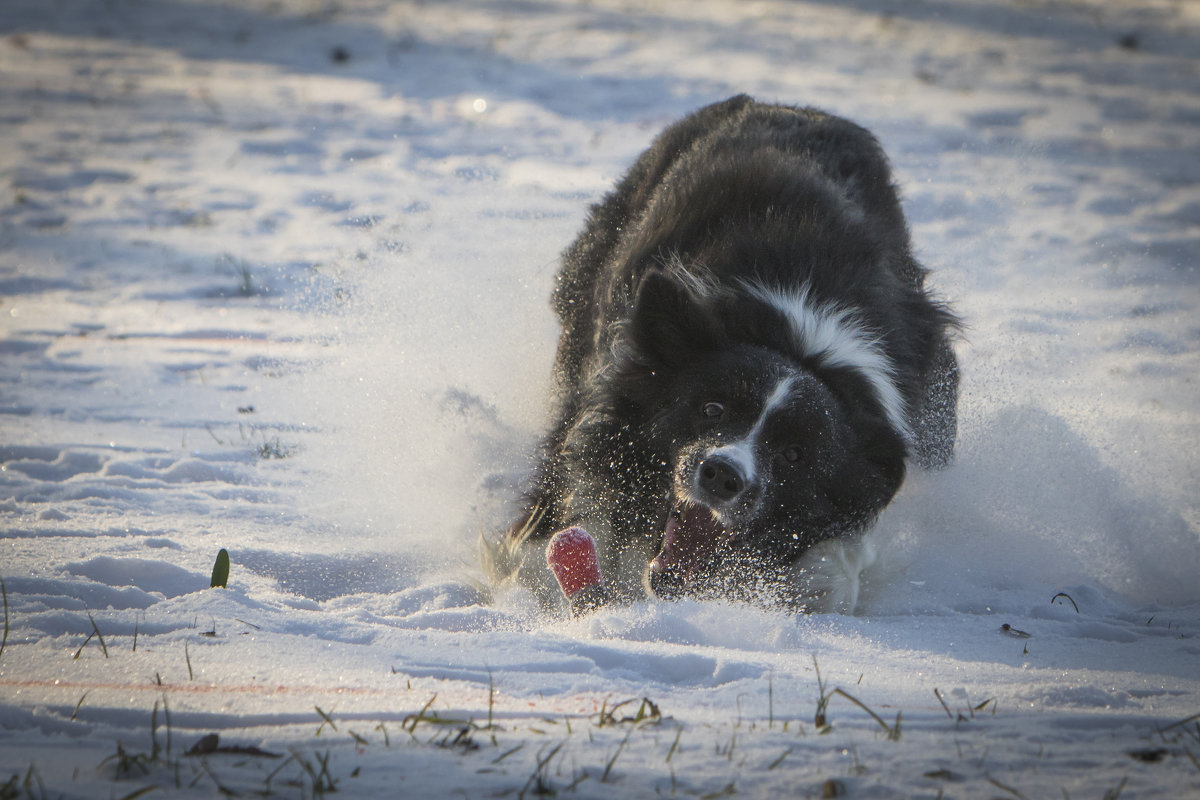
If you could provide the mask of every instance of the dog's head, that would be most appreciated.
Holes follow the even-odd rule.
[[[648,589],[662,598],[682,595],[790,598],[785,583],[790,568],[817,542],[861,529],[890,501],[904,477],[904,437],[891,422],[868,377],[853,363],[835,363],[797,347],[795,325],[758,290],[719,292],[664,272],[653,272],[641,283],[627,335],[638,365],[627,371],[625,389],[647,416],[642,435],[672,471],[669,496],[661,498],[661,544],[645,575]]]

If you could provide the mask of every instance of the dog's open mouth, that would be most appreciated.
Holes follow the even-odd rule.
[[[649,565],[648,578],[651,590],[659,597],[668,598],[686,591],[700,575],[709,570],[718,557],[718,552],[736,538],[717,519],[711,509],[699,505],[681,504],[672,509],[665,528],[662,549]]]

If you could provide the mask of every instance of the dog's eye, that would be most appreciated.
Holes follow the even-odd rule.
[[[786,461],[793,464],[798,462],[801,457],[800,449],[796,447],[789,447],[784,449],[781,454]]]
[[[721,418],[724,414],[724,406],[719,403],[710,402],[703,405],[701,409],[701,413],[704,417],[715,420]]]

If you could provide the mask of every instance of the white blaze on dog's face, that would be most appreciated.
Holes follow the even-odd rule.
[[[756,486],[759,474],[758,451],[762,435],[767,422],[790,398],[790,393],[798,378],[789,375],[780,379],[765,400],[762,410],[750,429],[741,439],[712,447],[705,456],[699,468],[693,471],[687,494],[694,504],[710,505],[717,517],[721,516],[722,504],[713,502],[721,493],[736,494],[740,490]],[[724,407],[717,403],[711,403],[703,410],[710,416],[724,415]],[[714,496],[714,486],[718,496]]]

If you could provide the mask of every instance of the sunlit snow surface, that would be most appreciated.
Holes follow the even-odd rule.
[[[1189,2],[650,2],[105,2],[6,0],[0,13],[0,563],[8,605],[0,671],[0,797],[174,795],[490,797],[816,796],[899,797],[1183,797],[1200,790],[1200,395],[1200,12]],[[475,540],[502,527],[544,418],[556,329],[547,306],[557,257],[594,203],[662,126],[701,105],[743,91],[767,100],[820,106],[870,126],[892,157],[920,256],[968,324],[959,352],[964,371],[959,458],[944,474],[914,474],[875,530],[880,552],[857,615],[792,616],[719,603],[646,603],[574,621],[540,616],[518,591],[488,599],[479,588]],[[233,559],[229,589],[207,588],[219,549]],[[213,732],[224,750],[193,746]],[[814,722],[824,693],[826,730]]]

